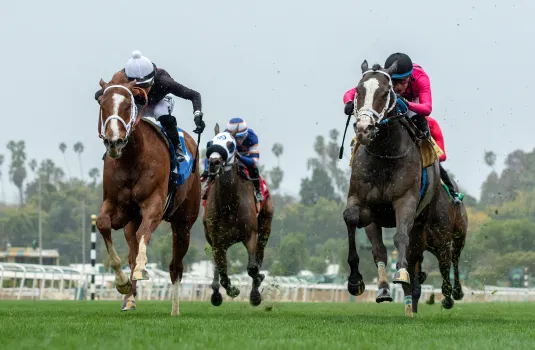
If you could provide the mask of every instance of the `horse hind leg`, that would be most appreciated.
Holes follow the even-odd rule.
[[[131,292],[132,286],[130,281],[125,274],[122,269],[121,259],[120,259],[113,246],[111,233],[112,225],[111,214],[115,214],[112,216],[118,220],[122,220],[123,216],[122,213],[117,212],[113,213],[112,207],[109,202],[104,202],[101,209],[101,214],[96,221],[96,225],[103,238],[108,253],[108,257],[110,262],[110,266],[113,270],[115,274],[116,289],[121,294],[125,295]]]
[[[172,298],[172,307],[171,316],[177,316],[180,314],[179,307],[179,290],[180,282],[183,276],[184,265],[183,260],[188,250],[190,242],[190,234],[191,226],[184,222],[180,221],[173,221],[171,224],[173,235],[172,259],[169,265],[170,276],[173,287]]]
[[[257,254],[257,232],[252,232],[247,242],[244,242],[248,252],[248,263],[247,270],[249,275],[252,279],[252,287],[249,299],[251,306],[258,306],[261,302],[262,299],[259,290],[259,288],[265,276],[260,276],[259,271],[259,267],[256,254]]]
[[[271,200],[271,198],[268,198],[265,203],[261,212],[258,219],[259,230],[259,234],[257,242],[257,247],[256,254],[257,264],[260,270],[263,263],[264,251],[269,239],[271,231],[271,227],[273,215],[273,210]],[[264,277],[262,274],[262,280]]]
[[[125,228],[124,231],[125,238],[128,244],[129,252],[128,259],[131,271],[130,279],[132,288],[125,296],[121,307],[121,311],[131,311],[136,310],[137,281],[132,281],[132,277],[133,271],[135,267],[135,261],[138,249],[138,246],[136,236],[136,232],[139,226],[139,223],[129,222]]]

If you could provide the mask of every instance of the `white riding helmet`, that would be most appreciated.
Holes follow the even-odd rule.
[[[132,57],[126,62],[125,69],[125,73],[127,77],[130,81],[137,80],[136,85],[144,85],[148,86],[152,85],[154,81],[155,71],[155,67],[153,63],[146,57],[142,56],[140,51],[136,50],[132,52]]]

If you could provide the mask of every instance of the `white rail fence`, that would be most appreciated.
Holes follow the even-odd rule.
[[[7,263],[0,263],[0,299],[69,300],[84,300],[89,299],[90,272],[71,267]],[[363,295],[355,298],[347,292],[346,284],[312,284],[294,277],[277,277],[267,276],[262,285],[264,300],[282,302],[375,302],[377,286],[369,283]],[[504,302],[535,301],[535,289],[486,286],[482,289],[471,289],[463,286],[465,296],[462,302]],[[171,286],[168,272],[153,268],[148,270],[150,280],[137,282],[137,300],[168,300],[171,295]],[[212,278],[184,274],[180,290],[182,300],[197,301],[206,301],[210,299]],[[95,274],[96,300],[118,300],[124,297],[115,290],[115,278],[113,274]],[[251,278],[245,274],[231,276],[232,283],[240,288],[241,294],[233,301],[247,301],[251,286]],[[433,292],[438,303],[442,298],[441,289],[428,285],[422,285],[422,300],[427,300]],[[390,284],[395,302],[401,302],[403,298],[403,291],[398,285]],[[221,293],[225,296],[225,290],[221,288]]]

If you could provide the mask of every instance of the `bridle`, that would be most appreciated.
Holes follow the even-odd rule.
[[[394,90],[391,78],[389,74],[383,71],[379,70],[369,70],[362,73],[363,78],[367,73],[379,73],[384,75],[388,78],[389,84],[389,93],[384,107],[382,111],[380,112],[375,111],[373,108],[367,108],[363,107],[357,110],[357,95],[355,95],[354,100],[354,109],[353,114],[358,118],[364,116],[370,117],[370,118],[375,120],[376,127],[382,124],[386,124],[391,118],[386,118],[385,120],[385,115],[387,115],[396,107],[397,101],[396,94]],[[399,116],[395,116],[396,118]]]
[[[209,175],[212,179],[219,175],[232,169],[236,160],[235,157],[236,152],[236,148],[230,152],[227,148],[222,145],[217,143],[215,145],[212,140],[212,144],[207,148],[207,154],[211,148],[215,150],[209,154],[207,158],[216,158],[221,157],[224,163],[218,168],[217,172],[213,173],[209,171]],[[218,136],[217,138],[219,138],[222,140],[226,140],[227,136],[234,137],[229,133]],[[227,154],[226,159],[220,152],[224,150]]]
[[[131,106],[130,109],[130,119],[127,124],[123,118],[118,115],[111,115],[103,122],[102,113],[102,106],[100,107],[99,112],[100,125],[99,126],[99,138],[104,138],[105,136],[106,128],[109,122],[113,120],[118,120],[122,124],[126,131],[125,140],[127,140],[136,124],[139,122],[143,113],[147,106],[148,102],[148,98],[147,93],[143,89],[136,87],[133,88],[133,90],[143,93],[145,99],[145,103],[138,116],[138,108],[135,102],[134,96],[131,90],[126,87],[122,85],[110,85],[104,89],[102,96],[110,89],[115,88],[119,88],[127,91],[130,97]]]

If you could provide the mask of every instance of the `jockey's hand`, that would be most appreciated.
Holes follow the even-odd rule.
[[[405,98],[402,96],[398,94],[398,96],[397,96],[407,107],[408,109],[409,105],[409,101]]]
[[[353,101],[349,101],[345,106],[344,111],[344,113],[348,116],[352,114],[354,110],[354,103]]]
[[[202,121],[203,113],[200,111],[196,111],[194,114],[194,122],[196,126],[196,128],[194,131],[194,133],[200,134],[204,131],[205,127],[205,124],[203,120]]]

